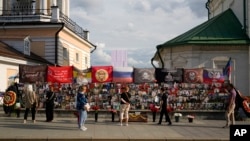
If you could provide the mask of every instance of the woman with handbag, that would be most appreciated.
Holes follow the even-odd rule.
[[[78,91],[77,98],[77,103],[76,107],[78,111],[79,118],[78,125],[79,129],[83,131],[86,131],[87,129],[84,125],[87,118],[87,110],[89,109],[85,109],[85,105],[88,104],[87,95],[87,86],[85,85],[81,86],[80,86]]]
[[[128,87],[123,87],[121,88],[122,92],[121,96],[121,100],[120,105],[121,103],[120,110],[120,126],[124,125],[122,124],[124,116],[125,114],[125,118],[126,126],[128,126],[129,114],[130,106],[130,102],[131,94],[129,92],[129,87],[127,86]]]

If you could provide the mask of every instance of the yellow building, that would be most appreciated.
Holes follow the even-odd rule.
[[[69,0],[0,0],[0,26],[1,24],[0,33],[0,63],[1,71],[0,80],[1,78],[0,87],[0,91],[4,91],[8,85],[8,80],[10,79],[18,73],[18,65],[21,64],[34,65],[43,64],[65,66],[73,66],[78,70],[83,70],[90,67],[90,55],[97,47],[89,41],[89,31],[85,30],[69,18]]]

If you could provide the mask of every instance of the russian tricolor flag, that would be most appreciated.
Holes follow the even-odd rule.
[[[128,83],[132,83],[133,81],[133,67],[113,67],[113,82],[117,82]]]
[[[228,80],[230,80],[231,70],[232,63],[231,58],[232,57],[230,57],[226,65],[223,69],[223,74],[225,78],[226,76]]]

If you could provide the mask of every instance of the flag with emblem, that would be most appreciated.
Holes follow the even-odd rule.
[[[91,69],[92,72],[91,73],[92,77],[91,75],[92,79],[92,83],[101,83],[112,82],[113,77],[112,72],[113,74],[113,67],[111,66],[92,66]]]

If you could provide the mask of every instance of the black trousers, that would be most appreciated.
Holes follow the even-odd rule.
[[[46,121],[52,121],[53,120],[54,108],[54,104],[46,104],[46,109],[45,107],[46,113]]]
[[[166,123],[167,122],[171,123],[171,122],[170,118],[167,111],[168,110],[161,110],[160,114],[160,118],[158,123],[161,124],[163,116],[164,114],[165,116]]]
[[[11,116],[11,114],[14,108],[14,106],[7,106],[5,105],[3,106],[5,114],[8,114],[6,115]]]
[[[22,110],[18,109],[15,109],[16,115],[18,117],[20,117],[20,111]]]
[[[26,108],[25,111],[24,116],[24,120],[27,120],[27,117],[30,110],[31,109],[32,119],[33,120],[35,120],[36,111],[36,107],[32,107],[32,108]]]

